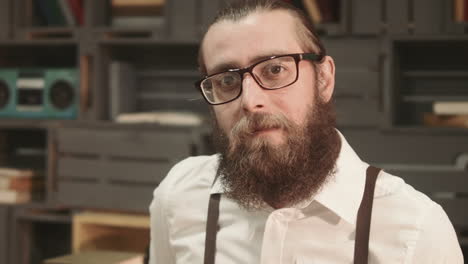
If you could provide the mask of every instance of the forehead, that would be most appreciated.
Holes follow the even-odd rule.
[[[295,19],[291,16],[289,12],[281,10],[275,11],[265,11],[255,12],[238,21],[224,20],[212,25],[205,37],[203,43],[203,58],[209,74],[214,72],[212,71],[221,65],[227,65],[238,68],[248,66],[260,57],[303,52],[297,36]]]

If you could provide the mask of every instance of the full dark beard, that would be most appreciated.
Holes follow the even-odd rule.
[[[264,208],[266,203],[275,208],[291,206],[310,198],[319,191],[326,182],[334,173],[335,165],[341,146],[341,141],[335,129],[335,116],[332,102],[323,103],[317,98],[307,115],[307,123],[301,127],[281,116],[275,116],[263,113],[256,113],[243,117],[232,130],[229,137],[215,122],[214,129],[214,144],[220,154],[220,161],[218,172],[226,195],[248,210]],[[271,128],[281,129],[287,139],[283,143],[276,145],[270,144],[267,139],[261,136],[254,136],[255,131]]]

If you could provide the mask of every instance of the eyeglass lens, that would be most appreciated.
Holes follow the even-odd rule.
[[[253,77],[263,88],[270,89],[278,89],[290,85],[296,80],[297,72],[296,62],[294,58],[290,56],[285,56],[264,61],[254,66],[251,72],[253,73]],[[229,101],[239,96],[242,88],[242,78],[239,72],[235,71],[225,72],[214,75],[204,80],[201,84],[203,93],[209,102],[217,104]]]

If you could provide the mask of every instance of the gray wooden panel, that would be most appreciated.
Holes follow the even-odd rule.
[[[96,184],[84,183],[78,183],[60,182],[58,185],[60,191],[57,194],[58,201],[62,204],[69,206],[73,206],[87,208],[106,209],[143,212],[147,213],[152,197],[153,192],[156,185],[139,186],[138,188],[133,188],[124,185],[118,186],[113,185],[103,186],[97,186]]]
[[[168,162],[147,160],[143,161],[111,160],[86,160],[70,158],[60,158],[58,161],[58,177],[60,181],[77,180],[81,179],[88,180],[106,181],[110,184],[110,181],[118,181],[133,184],[145,184],[149,183],[158,184],[166,175],[174,163]]]
[[[376,100],[367,100],[348,98],[344,98],[336,97],[335,101],[337,117],[337,123],[339,127],[374,127],[379,124],[380,114],[378,111],[378,105]]]
[[[1,235],[0,242],[0,263],[10,263],[8,259],[9,255],[9,246],[11,242],[9,240],[10,234],[9,229],[10,231],[10,210],[8,206],[0,205],[0,237]]]
[[[358,69],[337,67],[336,71],[335,86],[335,90],[334,92],[335,96],[358,96],[377,97],[378,93],[379,85],[379,72],[375,71],[371,71],[364,69],[356,68]]]
[[[115,181],[129,182],[148,183],[154,183],[159,184],[162,180],[167,174],[174,164],[173,162],[142,162],[120,161],[115,161],[107,163],[106,165],[109,175],[106,177],[110,180]]]
[[[463,153],[468,153],[468,138],[464,133],[452,134],[446,134],[407,132],[409,133],[395,132],[383,132],[371,129],[351,128],[339,128],[348,141],[355,149],[358,154],[367,162],[379,164],[421,164],[448,165],[455,166],[457,159],[463,155]]]
[[[468,199],[466,198],[462,198],[458,199],[436,199],[435,201],[443,207],[453,225],[456,227],[467,227],[468,225]]]
[[[388,28],[388,32],[392,34],[404,34],[409,32],[409,0],[385,0],[386,6],[386,17]]]
[[[1,0],[0,3],[0,40],[5,39],[7,39],[11,37],[12,22],[12,16],[11,16],[13,12],[11,2],[10,0]]]
[[[221,7],[221,3],[220,1],[212,0],[201,0],[201,6],[202,4],[200,17],[201,19],[201,27],[199,31],[199,38],[201,39],[214,19],[218,11]]]
[[[58,136],[58,148],[59,152],[72,153],[94,153],[113,156],[149,158],[154,159],[171,159],[190,155],[190,140],[188,132],[174,131],[159,131],[155,130],[142,132],[134,130],[91,129],[71,128],[58,129],[57,138]]]
[[[380,33],[383,24],[381,14],[382,16],[382,0],[352,0],[351,5],[351,30],[353,34],[376,34]]]
[[[414,0],[414,32],[417,34],[441,34],[443,30],[445,21],[444,20],[444,13],[445,5],[447,5],[446,0]]]
[[[198,8],[200,0],[194,0],[190,1],[184,0],[171,0],[166,3],[166,6],[170,7],[166,11],[170,12],[166,16],[169,20],[169,30],[170,38],[176,40],[196,40],[197,36],[199,23],[196,11]]]
[[[360,39],[354,38],[323,38],[323,41],[328,53],[335,61],[336,67],[337,69],[352,68],[365,68],[374,70],[378,70],[379,60],[379,40],[375,38],[364,38]]]
[[[427,194],[438,192],[463,192],[468,193],[468,171],[464,170],[431,170],[429,166],[426,170],[419,170],[415,171],[398,169],[394,170],[385,170],[390,173],[402,177],[406,182],[414,187],[419,190]]]

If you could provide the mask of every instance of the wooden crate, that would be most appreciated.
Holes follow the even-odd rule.
[[[144,253],[149,245],[150,237],[150,217],[146,215],[115,213],[91,212],[84,212],[73,215],[72,246],[73,253],[77,253],[85,251],[98,250],[108,250]]]

